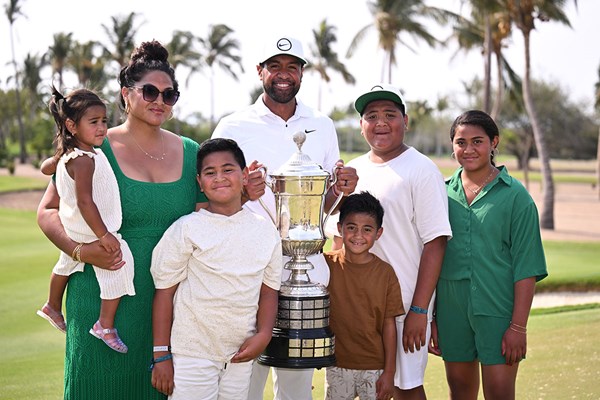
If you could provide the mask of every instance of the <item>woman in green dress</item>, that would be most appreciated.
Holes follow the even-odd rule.
[[[105,400],[162,399],[166,398],[152,387],[149,366],[153,356],[152,325],[151,316],[154,285],[149,271],[152,251],[165,230],[178,218],[195,210],[198,202],[205,201],[197,186],[195,162],[198,144],[191,140],[177,135],[162,128],[162,124],[171,117],[172,109],[179,96],[178,85],[168,59],[168,52],[158,41],[143,42],[132,54],[129,64],[122,69],[119,76],[121,102],[127,117],[123,124],[110,129],[101,148],[108,158],[117,178],[120,192],[123,220],[120,232],[131,248],[135,262],[135,296],[126,296],[122,299],[115,321],[120,336],[129,347],[127,354],[116,353],[88,332],[97,317],[100,305],[99,288],[90,263],[111,270],[122,265],[120,252],[112,254],[106,252],[95,242],[83,245],[80,250],[81,259],[88,263],[82,273],[74,274],[69,282],[66,301],[67,328],[64,399]],[[54,184],[50,183],[38,209],[38,222],[42,230],[57,247],[69,255],[78,244],[67,237],[58,218],[59,197]]]

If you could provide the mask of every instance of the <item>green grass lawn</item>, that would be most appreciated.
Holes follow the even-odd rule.
[[[6,192],[26,190],[45,189],[48,185],[48,179],[43,179],[27,177],[13,176],[0,176],[0,193]]]
[[[0,209],[0,251],[2,255],[0,264],[0,340],[3,349],[0,363],[0,399],[57,399],[61,397],[62,390],[64,342],[66,338],[34,313],[46,301],[50,272],[58,256],[58,251],[45,237],[36,225],[34,212]]]
[[[541,281],[537,286],[537,291],[562,290],[566,289],[575,290],[600,290],[600,243],[545,242],[544,246],[548,268],[549,277]]]

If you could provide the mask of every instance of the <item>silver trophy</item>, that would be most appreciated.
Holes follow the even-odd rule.
[[[278,170],[272,174],[265,174],[265,181],[275,195],[276,216],[272,216],[261,200],[262,207],[268,212],[279,231],[282,242],[283,254],[292,258],[283,267],[291,271],[290,276],[282,285],[279,294],[277,319],[273,331],[272,339],[265,351],[258,357],[258,362],[265,365],[286,368],[319,368],[335,365],[334,344],[334,336],[329,326],[329,295],[326,287],[319,283],[311,281],[307,271],[315,267],[307,260],[307,256],[321,252],[326,240],[323,227],[328,217],[338,204],[342,197],[341,193],[329,211],[324,215],[325,194],[336,182],[336,173],[324,171],[322,167],[312,161],[301,149],[306,139],[306,133],[301,131],[294,134],[293,139],[299,150]]]

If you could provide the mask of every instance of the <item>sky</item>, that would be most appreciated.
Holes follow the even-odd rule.
[[[222,72],[216,73],[214,107],[217,118],[243,107],[250,103],[250,92],[260,84],[256,71],[256,58],[262,48],[265,37],[276,35],[296,37],[303,42],[306,56],[310,58],[309,46],[313,39],[312,32],[323,19],[336,28],[337,42],[332,46],[357,82],[354,86],[345,84],[340,75],[333,73],[330,84],[323,84],[316,73],[305,72],[299,96],[304,103],[317,108],[321,86],[321,110],[328,113],[335,107],[345,107],[359,95],[381,80],[383,54],[377,47],[377,36],[374,30],[364,37],[361,46],[351,59],[344,58],[354,35],[373,20],[364,0],[263,0],[259,2],[243,0],[226,0],[194,3],[187,0],[105,0],[98,2],[75,0],[21,0],[23,15],[15,23],[15,50],[18,61],[24,59],[27,54],[43,54],[53,42],[53,35],[58,32],[73,33],[73,39],[82,42],[92,40],[109,41],[101,25],[111,26],[111,16],[126,16],[133,11],[139,14],[137,42],[156,39],[164,43],[170,41],[174,30],[188,30],[198,36],[207,37],[209,25],[223,23],[229,26],[240,43],[240,53],[244,70],[237,82]],[[531,38],[532,60],[532,78],[558,83],[574,101],[582,101],[592,111],[594,84],[599,81],[600,47],[598,40],[600,36],[600,0],[579,0],[577,10],[570,1],[565,9],[573,28],[555,22],[539,23]],[[465,103],[462,84],[482,75],[482,58],[478,51],[456,54],[457,46],[451,43],[447,48],[429,48],[424,42],[401,36],[415,51],[399,46],[396,54],[398,63],[392,74],[392,83],[401,88],[407,101],[427,100],[433,106],[440,96],[447,96],[459,106]],[[176,71],[182,94],[175,111],[181,119],[197,111],[209,117],[211,106],[208,72],[192,77],[189,86],[185,85],[186,74]],[[10,30],[4,7],[9,0],[1,0],[2,14],[0,21],[0,87],[5,88],[7,77],[13,73],[10,65]],[[514,31],[506,57],[517,72],[521,75],[524,69],[523,38],[519,31]],[[461,0],[426,0],[426,4],[460,12]],[[449,28],[443,29],[428,21],[432,33],[441,40],[450,34]],[[78,84],[74,77],[66,77],[66,86],[72,88]],[[51,85],[49,73],[43,76],[43,85]],[[116,86],[116,75],[111,84]]]

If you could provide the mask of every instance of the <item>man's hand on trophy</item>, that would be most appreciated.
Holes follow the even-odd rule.
[[[336,171],[337,179],[335,187],[337,193],[343,192],[345,197],[353,193],[356,187],[359,178],[356,172],[356,168],[344,166],[343,160],[339,160],[336,164]]]
[[[265,192],[265,172],[263,164],[259,163],[258,161],[254,160],[248,167],[248,177],[247,182],[244,186],[243,201],[251,200],[256,200],[260,198]]]

